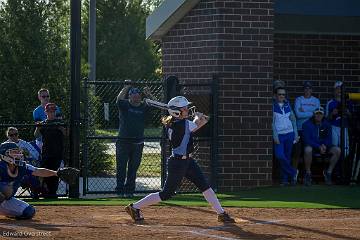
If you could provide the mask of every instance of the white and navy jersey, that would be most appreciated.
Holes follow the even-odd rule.
[[[279,103],[275,101],[273,105],[273,124],[275,129],[278,134],[286,134],[294,131],[292,122],[290,117],[292,110],[290,104],[286,101],[282,104],[284,105],[279,105]]]
[[[0,192],[2,187],[3,186],[7,186],[11,185],[13,189],[13,195],[15,194],[17,190],[20,186],[23,178],[26,175],[32,175],[32,174],[37,168],[29,164],[27,164],[24,166],[18,166],[18,172],[16,176],[14,177],[9,175],[8,165],[9,164],[4,161],[0,161]]]
[[[182,155],[182,156],[190,154],[193,150],[193,140],[192,133],[197,127],[197,125],[193,122],[186,119],[178,119],[180,120],[175,120],[171,126],[166,128],[167,134],[171,144],[172,150],[172,154],[173,156],[178,155]]]

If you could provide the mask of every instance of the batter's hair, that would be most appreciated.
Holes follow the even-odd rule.
[[[161,119],[162,124],[167,127],[171,126],[175,118],[173,116],[169,115],[167,116],[163,116]]]

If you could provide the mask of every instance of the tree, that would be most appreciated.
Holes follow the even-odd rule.
[[[97,1],[97,24],[96,28],[97,34],[97,53],[97,57],[96,61],[97,65],[97,78],[130,79],[146,79],[159,77],[155,72],[160,66],[159,46],[148,40],[145,40],[145,26],[146,18],[155,4],[159,4],[159,0],[152,0],[148,1],[138,0],[105,0],[101,1]],[[88,20],[86,16],[83,29],[87,31]],[[84,58],[87,57],[87,51],[83,51]],[[87,42],[83,43],[87,47]]]
[[[42,86],[50,89],[52,95],[52,99],[66,111],[68,105],[69,73],[69,26],[68,19],[69,17],[68,4],[61,0],[11,0],[1,4],[0,9],[0,31],[1,35],[0,46],[0,73],[1,83],[0,94],[2,97],[2,103],[0,106],[0,114],[3,121],[9,120],[18,122],[25,121],[32,122],[32,110],[39,104],[37,98],[37,92]]]

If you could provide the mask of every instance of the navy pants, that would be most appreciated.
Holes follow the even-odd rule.
[[[280,144],[275,144],[274,149],[275,147],[275,155],[278,160],[280,164],[281,170],[281,182],[283,183],[287,183],[288,181],[288,177],[294,178],[292,177],[294,177],[296,173],[296,169],[293,168],[291,164],[291,155],[293,146],[294,136],[294,132],[290,132],[292,133],[283,134],[279,134],[279,138]]]
[[[167,175],[165,183],[163,189],[159,194],[162,201],[164,201],[170,198],[174,195],[176,190],[180,185],[183,177],[185,177],[199,188],[202,193],[210,187],[205,178],[200,168],[196,162],[193,158],[184,159],[172,157],[169,157],[167,164]]]
[[[144,143],[140,144],[128,143],[117,141],[116,146],[117,173],[117,186],[116,190],[120,193],[125,193],[132,194],[135,190],[135,186],[136,174],[141,162],[142,155]],[[126,183],[125,181],[126,178]]]

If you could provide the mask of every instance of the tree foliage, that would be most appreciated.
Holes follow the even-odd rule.
[[[1,83],[0,94],[2,97],[2,103],[0,106],[0,114],[2,121],[11,120],[12,122],[31,121],[32,117],[32,111],[39,103],[37,99],[37,91],[42,87],[49,88],[52,96],[52,100],[62,107],[66,110],[68,103],[69,49],[68,43],[69,29],[68,16],[69,18],[68,7],[63,0],[12,0],[3,3],[0,7],[0,75]]]
[[[159,46],[150,41],[145,39],[146,18],[150,13],[154,6],[160,4],[159,0],[105,0],[101,1],[97,1],[96,48],[96,52],[97,78],[130,79],[141,79],[158,77],[155,72],[160,66]],[[87,31],[88,20],[86,16],[84,23]],[[87,51],[83,51],[84,58],[87,57]],[[86,44],[84,47],[88,45],[85,39]]]
[[[37,91],[42,87],[50,89],[52,101],[61,106],[65,113],[69,110],[69,78],[70,64],[69,57],[70,7],[69,1],[57,0],[10,0],[0,2],[0,76],[1,84],[0,93],[2,100],[0,107],[0,121],[31,121],[32,110],[39,104],[37,97]],[[160,65],[159,46],[145,39],[145,24],[146,18],[155,7],[160,4],[161,0],[97,0],[97,78],[113,78],[120,79],[124,78],[137,79],[152,78],[157,77],[156,72]],[[83,24],[82,75],[87,75],[87,61],[88,1],[83,1]]]

